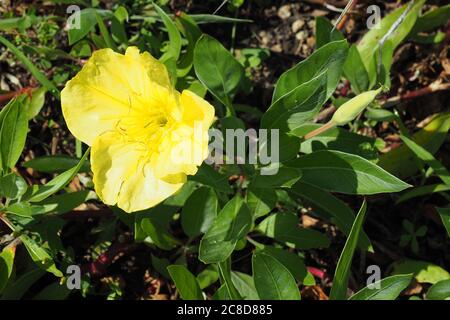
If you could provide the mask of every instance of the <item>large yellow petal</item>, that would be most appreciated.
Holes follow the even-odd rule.
[[[96,139],[92,147],[91,156],[91,160],[92,170],[94,174],[94,183],[97,194],[104,203],[110,205],[117,205],[126,212],[133,212],[146,209],[154,206],[161,202],[171,195],[178,191],[186,180],[186,175],[182,174],[177,175],[165,180],[156,178],[152,167],[150,166],[147,149],[144,145],[136,142],[131,142],[118,132],[111,131],[103,134]]]
[[[215,108],[205,100],[198,96],[194,93],[188,90],[184,90],[181,95],[180,100],[181,105],[183,112],[183,122],[191,126],[194,126],[195,122],[200,122],[204,125],[206,132],[213,122],[215,114]]]
[[[208,131],[214,119],[214,107],[207,102],[190,91],[186,90],[181,93],[180,100],[181,118],[178,123],[167,132],[159,145],[158,152],[153,155],[151,162],[157,177],[163,179],[167,176],[181,172],[187,175],[194,175],[198,168],[208,155]]]
[[[141,54],[136,47],[129,47],[124,55],[115,52],[110,49],[104,49],[96,51],[78,74],[68,82],[61,94],[61,101],[63,114],[69,129],[75,137],[91,146],[95,138],[104,132],[114,129],[118,121],[128,113],[130,108],[137,107],[141,108],[143,102],[151,98],[152,82],[170,89],[170,81],[165,66],[152,57],[148,52]]]

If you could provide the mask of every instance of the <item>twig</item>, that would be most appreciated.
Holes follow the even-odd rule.
[[[3,103],[7,101],[24,93],[25,93],[29,96],[31,96],[31,92],[36,88],[32,87],[27,87],[16,91],[10,92],[0,95],[0,103]]]
[[[357,0],[349,0],[349,1],[337,20],[333,27],[331,33],[334,32],[335,29],[340,30],[342,30],[346,23],[348,18],[348,14],[347,13],[357,4]]]
[[[411,91],[405,93],[397,96],[392,97],[386,100],[384,104],[383,103],[383,108],[387,108],[397,104],[402,101],[409,100],[424,96],[439,91],[450,90],[450,83],[442,83],[441,80],[437,80],[426,87]]]
[[[224,0],[219,6],[213,13],[213,15],[217,14],[217,12],[219,12],[224,5],[228,2],[228,0]]]

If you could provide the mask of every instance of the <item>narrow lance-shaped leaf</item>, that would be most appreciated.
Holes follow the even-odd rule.
[[[242,298],[236,288],[232,280],[231,271],[231,260],[229,257],[226,261],[220,262],[219,261],[218,266],[221,282],[225,287],[227,294],[231,300],[242,300]]]
[[[364,36],[358,45],[358,49],[361,55],[361,59],[365,65],[369,75],[370,81],[370,88],[376,84],[377,72],[377,65],[376,60],[378,57],[380,46],[380,40],[387,35],[392,26],[397,23],[400,23],[396,30],[387,38],[391,41],[391,50],[395,49],[409,33],[413,26],[417,18],[421,8],[425,2],[425,0],[413,0],[412,6],[408,3],[390,13],[380,21],[380,24],[375,28],[370,29]],[[403,20],[400,19],[406,10],[409,10]],[[383,46],[381,50],[385,50]]]
[[[302,173],[302,181],[306,182],[329,191],[350,194],[356,194],[367,195],[372,194],[398,192],[410,187],[410,186],[371,162],[359,156],[337,151],[320,150],[311,154],[305,155],[297,159],[287,162],[285,166],[291,166],[301,169]]]
[[[351,300],[395,300],[399,296],[402,291],[408,287],[411,282],[413,275],[411,274],[404,275],[397,275],[388,277],[374,283],[362,289],[349,298]]]
[[[16,164],[24,148],[26,140],[28,128],[28,124],[27,111],[24,107],[25,96],[21,96],[12,100],[4,107],[0,113],[0,171],[6,171],[13,168]]]
[[[418,187],[416,187],[410,190],[403,193],[396,202],[396,204],[398,204],[406,201],[413,198],[424,196],[429,196],[434,193],[444,192],[450,190],[450,186],[449,185],[441,184],[433,184],[431,185],[426,185]]]
[[[435,154],[445,140],[447,133],[450,128],[450,112],[445,112],[435,116],[431,122],[422,129],[414,134],[411,139],[417,144],[421,146],[432,154]],[[406,178],[414,174],[419,168],[415,155],[405,144],[385,154],[383,154],[377,164],[387,171],[401,178]]]
[[[447,234],[450,238],[450,208],[436,208],[440,216],[444,226],[447,232]]]
[[[173,265],[166,267],[179,292],[182,299],[185,300],[204,300],[203,295],[196,278],[185,266],[179,265]]]
[[[366,200],[365,199],[357,215],[340,257],[337,266],[333,280],[333,283],[330,295],[330,299],[335,300],[345,300],[350,272],[351,265],[356,247],[361,233],[363,224],[365,217],[367,206]]]
[[[10,246],[12,247],[8,247],[4,248],[0,254],[0,294],[1,294],[4,288],[5,288],[12,273],[14,261],[15,253],[15,247]]]
[[[170,17],[157,5],[154,2],[153,5],[160,16],[164,24],[167,29],[169,37],[169,48],[167,52],[159,59],[164,62],[171,58],[177,61],[180,55],[181,47],[181,36],[176,26]]]
[[[41,245],[37,243],[31,238],[26,235],[21,235],[20,238],[22,242],[25,246],[31,257],[38,267],[51,273],[58,277],[62,277],[63,273],[59,270],[57,268],[54,262],[52,257],[50,255]]]
[[[450,186],[450,174],[446,168],[428,151],[409,138],[402,135],[401,138],[406,145],[412,150],[419,159],[429,165],[433,170],[436,175],[448,186]]]
[[[38,202],[42,201],[55,193],[63,188],[69,183],[70,183],[75,176],[78,172],[89,155],[90,149],[88,149],[75,167],[59,175],[55,178],[43,186],[39,188],[36,192],[32,193],[27,200],[31,202]]]

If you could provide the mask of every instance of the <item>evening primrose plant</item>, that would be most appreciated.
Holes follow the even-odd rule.
[[[174,283],[181,299],[301,299],[301,287],[314,285],[316,280],[305,262],[305,255],[311,250],[328,248],[332,241],[322,228],[308,227],[299,218],[305,210],[315,218],[336,226],[347,238],[335,271],[330,295],[331,299],[347,299],[352,260],[356,251],[373,252],[374,248],[362,226],[371,209],[366,197],[376,194],[393,194],[411,187],[396,175],[398,167],[388,168],[379,157],[380,141],[351,129],[371,108],[378,109],[383,89],[387,90],[389,63],[384,60],[381,69],[374,68],[378,54],[365,48],[367,44],[351,45],[326,20],[317,19],[317,48],[311,55],[282,74],[276,82],[270,106],[238,108],[240,97],[247,92],[251,80],[239,60],[217,40],[203,33],[199,25],[209,23],[246,23],[250,21],[211,15],[168,14],[154,3],[140,12],[128,12],[124,6],[116,6],[112,11],[86,7],[79,12],[79,29],[68,29],[70,51],[79,66],[72,65],[62,91],[27,59],[13,43],[0,36],[0,42],[15,54],[61,106],[64,121],[74,138],[75,157],[60,155],[34,158],[23,163],[26,168],[53,175],[44,185],[29,185],[15,169],[26,141],[29,120],[34,118],[44,103],[35,90],[12,99],[0,112],[0,171],[1,219],[11,231],[11,239],[0,254],[0,285],[0,295],[6,299],[24,296],[15,283],[28,281],[30,286],[47,272],[54,275],[48,289],[38,294],[40,298],[69,297],[73,266],[79,267],[84,298],[96,294],[95,280],[105,275],[107,267],[115,262],[110,253],[135,243],[151,249],[151,272]],[[98,240],[89,248],[93,261],[82,261],[69,244],[62,242],[59,236],[80,207],[102,221],[91,236]],[[412,274],[401,274],[379,280],[379,286],[363,288],[350,298],[365,300],[378,296],[395,300],[412,280]],[[22,273],[13,273],[16,248],[22,242],[34,264]],[[395,36],[396,44],[405,39],[414,24],[423,1],[415,1],[400,35]],[[343,104],[336,104],[336,90],[345,78],[350,81],[352,92]],[[119,279],[108,279],[109,298],[120,298],[122,293]],[[315,121],[323,107],[334,103],[337,110],[322,124]],[[239,148],[249,154],[255,141],[259,147],[253,157],[237,157]],[[243,121],[247,112],[259,121],[253,129]],[[339,194],[353,196],[358,210],[339,198]],[[234,261],[248,258],[247,267],[238,269]],[[383,29],[393,25],[395,19],[382,22]],[[128,32],[129,23],[139,34]],[[267,163],[263,156],[276,155]],[[361,54],[367,55],[371,60],[361,59]],[[67,186],[74,182],[77,191]],[[368,41],[377,37],[367,36]]]
[[[197,173],[197,168],[207,156],[208,130],[214,119],[214,109],[209,103],[187,89],[180,93],[172,87],[166,67],[148,53],[140,54],[137,47],[128,47],[124,56],[109,49],[103,49],[95,52],[79,73],[67,83],[61,94],[61,102],[63,114],[69,129],[75,137],[92,147],[91,162],[96,193],[105,204],[116,205],[128,213],[150,208],[161,202],[179,190],[186,181],[186,176]]]

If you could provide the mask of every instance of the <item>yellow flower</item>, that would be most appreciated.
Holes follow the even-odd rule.
[[[207,102],[188,90],[179,93],[172,86],[165,66],[147,53],[140,54],[137,47],[129,47],[123,55],[106,48],[96,51],[78,74],[67,83],[61,95],[62,109],[68,128],[76,138],[91,146],[91,162],[94,179],[95,190],[104,203],[118,206],[128,213],[153,207],[179,190],[185,182],[188,175],[194,175],[208,153],[208,130],[214,118],[214,108]]]

